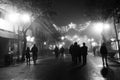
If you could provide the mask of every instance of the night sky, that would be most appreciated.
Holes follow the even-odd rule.
[[[57,24],[58,25],[62,26],[67,25],[71,22],[79,23],[84,21],[82,19],[84,18],[85,20],[86,15],[85,14],[87,10],[87,7],[85,1],[81,1],[69,0],[63,0],[65,1],[60,0],[59,1],[55,1],[55,9],[57,12],[56,20],[55,20]]]
[[[118,0],[53,0],[54,6],[54,8],[57,13],[57,15],[54,21],[55,21],[56,25],[60,26],[64,26],[69,24],[71,22],[75,22],[73,23],[79,24],[83,23],[89,20],[90,15],[92,14],[93,17],[94,13],[96,16],[96,12],[95,11],[99,10],[97,9],[104,7],[102,8],[106,7],[105,8],[113,7],[115,2]]]

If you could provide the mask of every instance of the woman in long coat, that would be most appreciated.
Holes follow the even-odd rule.
[[[37,57],[38,49],[35,44],[34,45],[31,50],[32,54],[32,59],[33,57],[34,64],[36,64]]]
[[[31,48],[27,47],[26,52],[26,60],[27,64],[30,64],[30,49]]]

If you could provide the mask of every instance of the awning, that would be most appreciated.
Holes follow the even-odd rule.
[[[0,30],[0,37],[6,38],[17,39],[17,35],[13,32],[8,31],[1,29]]]

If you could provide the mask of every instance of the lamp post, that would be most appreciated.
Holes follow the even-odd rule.
[[[119,17],[120,19],[119,15],[120,16],[118,9],[116,9],[115,11],[114,9],[113,16],[113,22],[115,31],[116,39],[118,46],[117,44],[118,47],[119,57],[120,59],[120,45],[118,37],[118,33],[116,23],[119,23]]]

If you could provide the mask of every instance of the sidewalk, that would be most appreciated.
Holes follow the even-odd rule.
[[[120,64],[120,58],[114,58],[108,57],[108,61],[109,60],[118,64]],[[93,55],[92,51],[91,53],[88,54]]]
[[[26,63],[26,61],[22,62],[17,62],[13,64],[8,65],[0,64],[0,68],[7,67],[18,66],[22,64]],[[38,56],[38,59],[45,59],[51,57],[55,57],[53,56]],[[32,61],[32,56],[31,59],[30,61]]]

